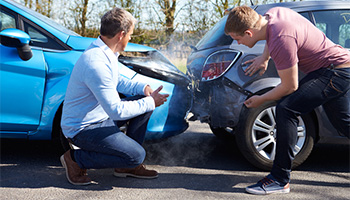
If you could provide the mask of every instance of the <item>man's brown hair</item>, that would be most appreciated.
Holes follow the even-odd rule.
[[[131,30],[131,28],[136,22],[135,18],[128,12],[126,10],[119,8],[113,8],[113,9],[109,11],[102,16],[101,21],[100,34],[109,38],[113,37],[118,33],[122,31],[126,31],[124,32],[127,33]]]
[[[250,28],[254,28],[259,19],[259,15],[256,11],[251,8],[247,6],[240,6],[235,8],[230,11],[226,22],[224,32],[225,30],[225,34],[234,33],[239,35],[243,35],[246,30]]]

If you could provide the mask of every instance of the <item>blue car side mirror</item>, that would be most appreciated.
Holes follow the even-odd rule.
[[[33,55],[31,49],[29,45],[30,40],[30,36],[26,33],[18,29],[10,28],[4,30],[0,32],[0,43],[5,46],[10,47],[16,47],[20,58],[25,61],[29,60]]]

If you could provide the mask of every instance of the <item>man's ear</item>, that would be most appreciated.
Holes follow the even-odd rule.
[[[125,31],[120,31],[122,32],[117,33],[115,37],[117,37],[118,41],[121,41],[126,34]]]
[[[250,37],[254,36],[253,35],[253,34],[252,30],[248,29],[243,33],[246,34]]]

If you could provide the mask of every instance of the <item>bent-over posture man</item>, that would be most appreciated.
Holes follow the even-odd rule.
[[[118,69],[118,52],[124,50],[133,32],[135,20],[126,10],[115,8],[106,13],[101,19],[100,36],[89,46],[76,63],[72,72],[68,86],[64,103],[61,124],[63,133],[72,143],[81,149],[75,150],[70,150],[63,154],[60,159],[62,164],[66,170],[66,175],[69,182],[75,185],[86,185],[91,183],[91,179],[86,175],[86,169],[114,168],[114,175],[120,177],[131,176],[139,178],[154,178],[158,176],[157,171],[145,169],[143,163],[146,153],[142,146],[144,139],[149,118],[153,110],[164,103],[169,95],[159,93],[163,86],[153,91],[150,86],[144,83],[128,80],[120,75]],[[118,92],[126,94],[139,95],[129,99],[121,99]],[[126,135],[118,128],[125,124],[128,121],[128,126]]]
[[[275,7],[268,10],[264,16],[260,15],[249,6],[235,7],[229,14],[225,28],[225,32],[238,42],[251,48],[260,40],[267,40],[263,54],[247,62],[253,62],[246,70],[246,74],[253,74],[259,71],[261,76],[266,70],[270,56],[275,63],[281,82],[278,86],[265,94],[252,96],[245,101],[245,105],[249,108],[257,107],[267,101],[278,101],[276,108],[277,139],[276,154],[272,170],[269,175],[255,184],[246,188],[247,192],[255,194],[286,193],[290,192],[290,175],[292,164],[294,158],[293,149],[296,143],[297,133],[298,116],[309,112],[322,105],[327,114],[329,119],[337,130],[349,138],[350,122],[350,55],[349,51],[335,44],[310,22],[302,16],[288,8]],[[298,79],[298,70],[307,74],[299,83]]]

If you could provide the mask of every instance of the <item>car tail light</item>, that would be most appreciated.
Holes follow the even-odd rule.
[[[229,50],[225,50],[223,51],[215,52],[208,57],[204,65],[202,72],[202,81],[206,81],[213,80],[223,75],[235,62],[238,57],[240,53],[236,51]]]

